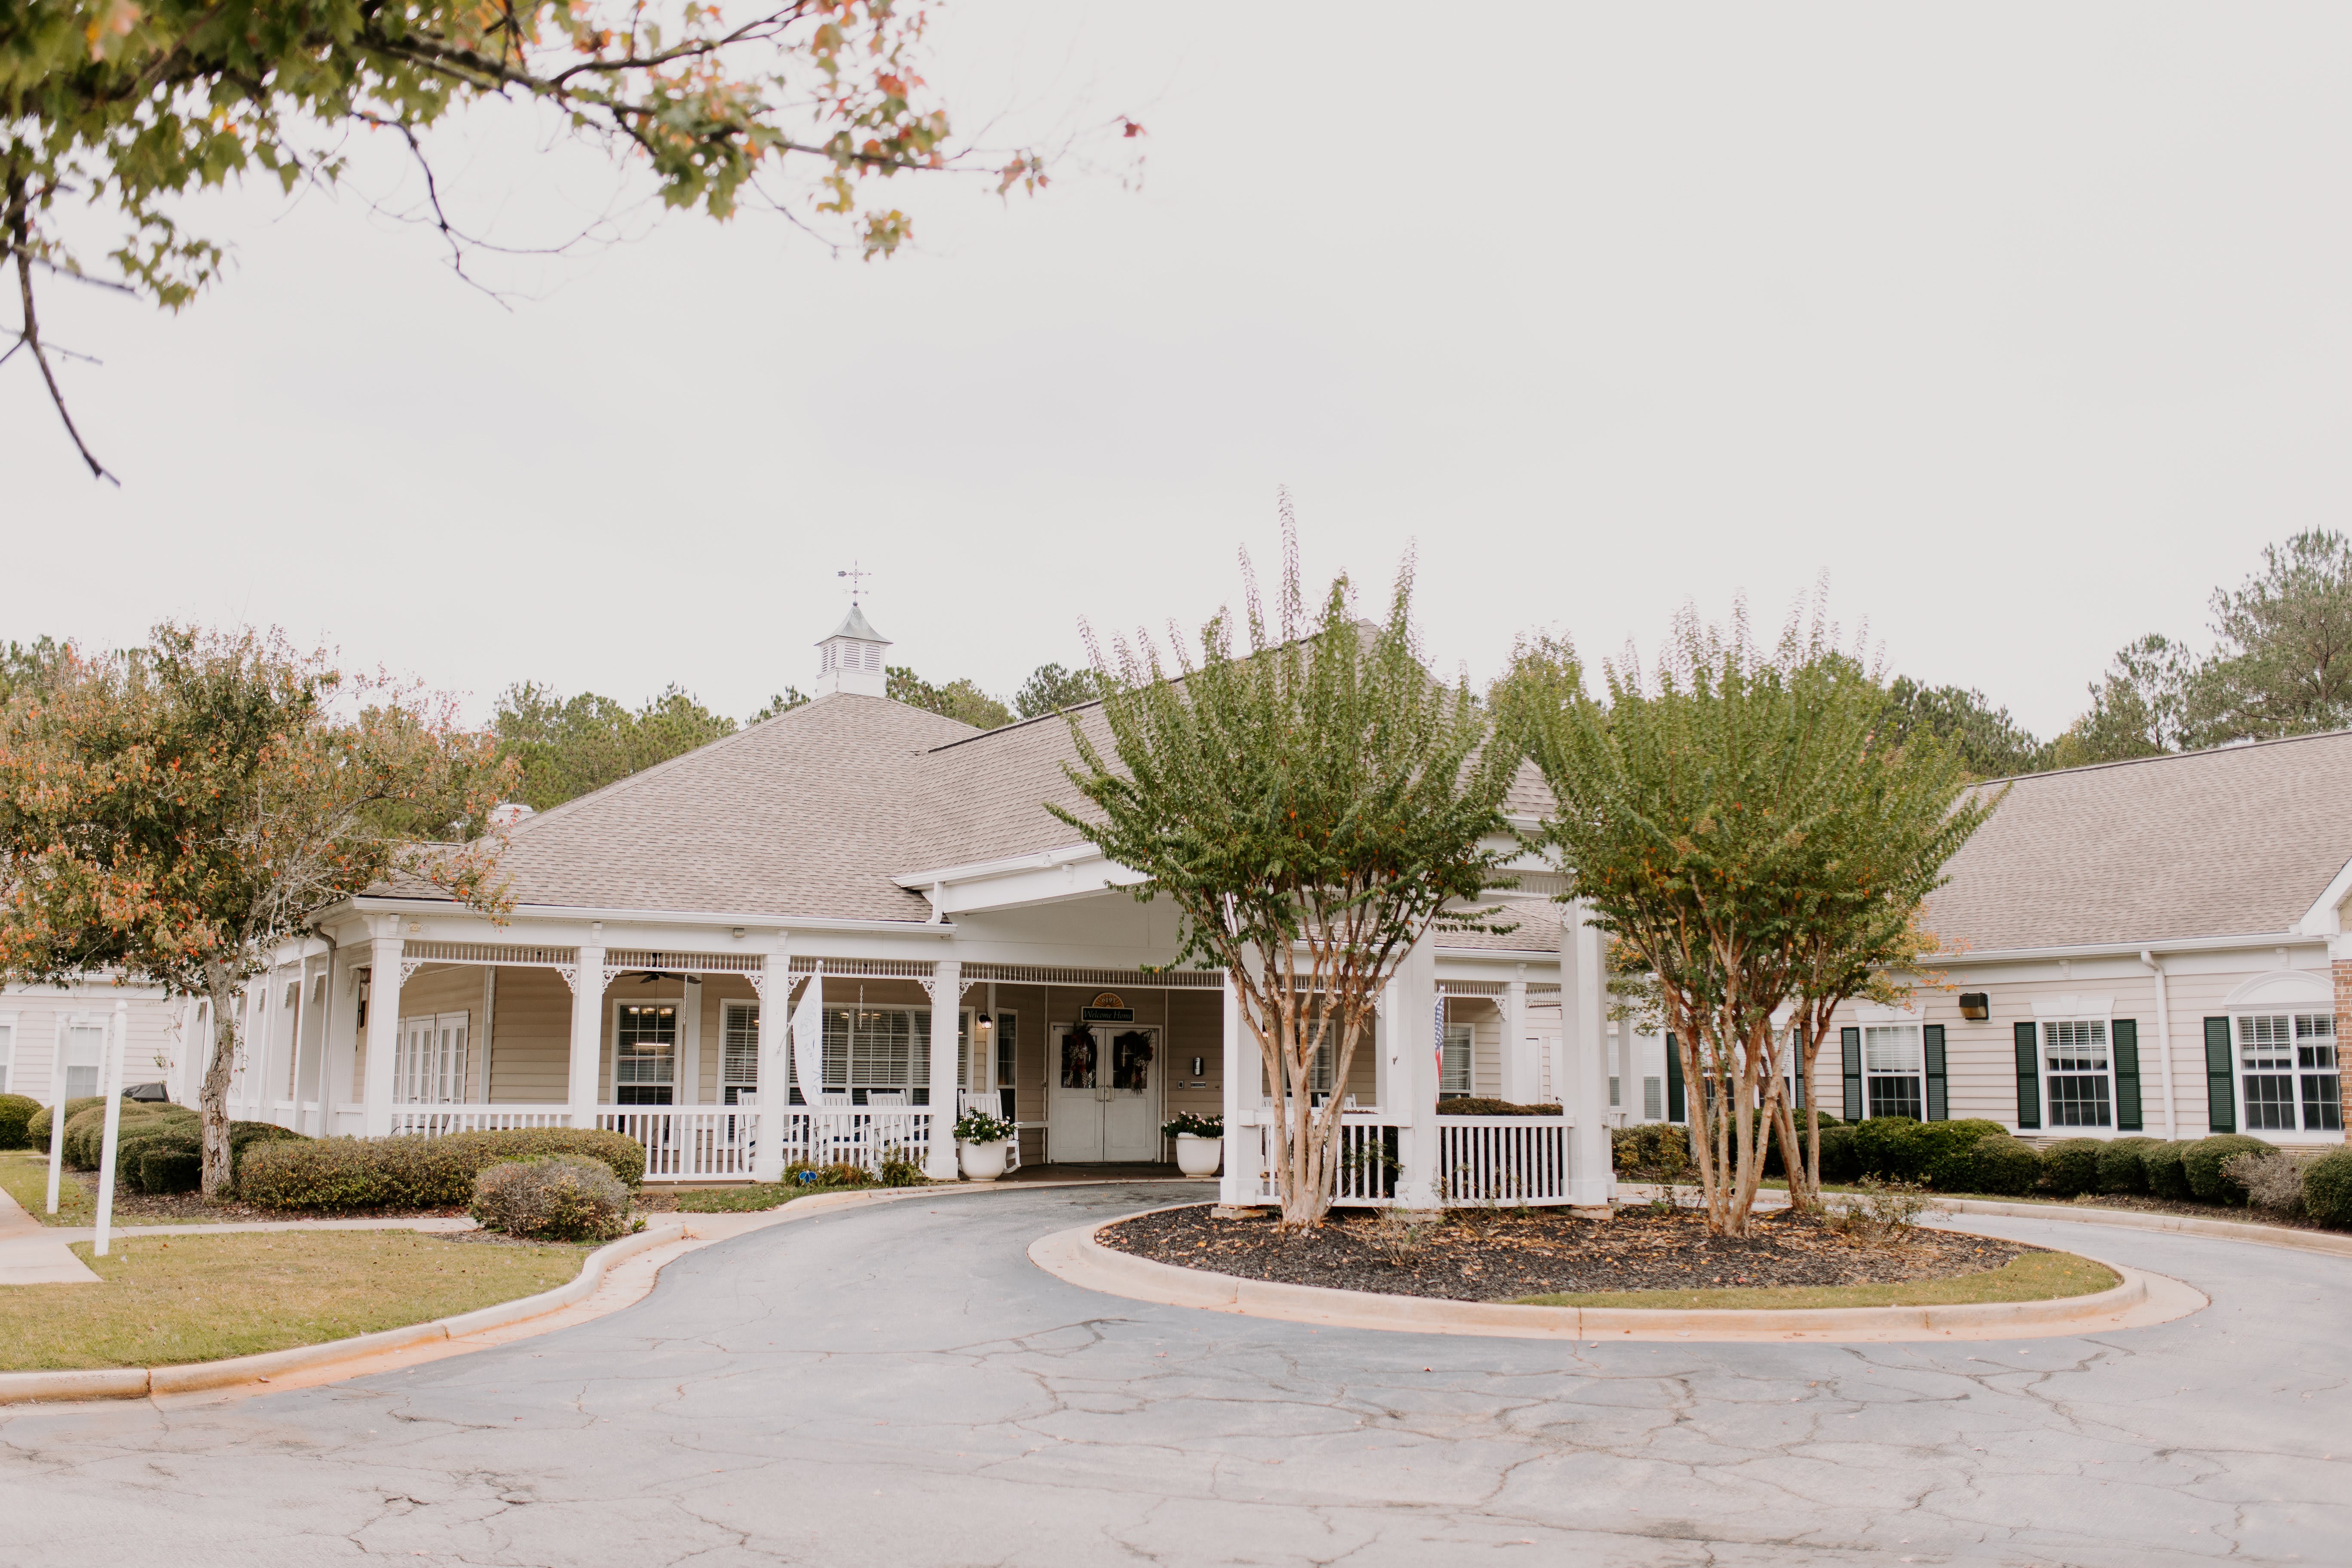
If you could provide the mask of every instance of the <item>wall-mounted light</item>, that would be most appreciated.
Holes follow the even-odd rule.
[[[984,1013],[976,1016],[976,1026],[984,1040],[992,1037],[993,1021],[991,1016]]]
[[[1196,1056],[1192,1058],[1192,1076],[1195,1079],[1201,1078],[1204,1075],[1205,1058],[1200,1056]]]
[[[1958,998],[1959,1012],[1963,1019],[1970,1021],[1984,1021],[1990,1017],[1989,994],[1979,993],[1962,993]]]

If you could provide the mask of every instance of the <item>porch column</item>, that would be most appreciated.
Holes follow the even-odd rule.
[[[1245,1044],[1246,1035],[1242,1022],[1240,994],[1229,973],[1222,978],[1221,1003],[1223,1143],[1223,1169],[1219,1180],[1219,1204],[1228,1209],[1256,1205],[1264,1133],[1254,1122],[1258,1096],[1254,1092],[1260,1074],[1260,1053]]]
[[[567,1091],[571,1126],[583,1129],[595,1128],[602,1061],[602,1021],[605,979],[601,921],[592,925],[588,940],[578,947],[576,967],[568,976],[572,991]]]
[[[1518,966],[1517,976],[1507,984],[1503,1004],[1502,1097],[1509,1102],[1534,1103],[1538,1094],[1538,1079],[1527,1039],[1527,986],[1524,965]]]
[[[1402,1124],[1396,1203],[1407,1210],[1433,1210],[1442,1206],[1439,1135],[1435,1111],[1440,1088],[1439,1057],[1443,1038],[1433,939],[1424,937],[1398,964],[1394,981],[1396,1039],[1389,1089],[1394,1091],[1396,1104],[1383,1106],[1384,1120]]]
[[[373,1139],[387,1136],[391,1131],[394,1061],[399,1034],[404,943],[395,921],[387,921],[371,940],[371,975],[362,1091],[362,1134]]]
[[[958,1017],[962,989],[960,961],[939,962],[928,986],[930,1004],[929,1075],[930,1144],[926,1173],[934,1180],[955,1180],[958,1175],[958,1154],[953,1128],[959,1113],[957,1059]]]
[[[787,1057],[790,1018],[790,961],[787,941],[780,936],[762,959],[757,984],[759,994],[756,1078],[759,1125],[753,1168],[754,1180],[764,1184],[781,1181],[784,1170],[783,1136],[788,1121],[791,1077]]]
[[[1589,921],[1586,906],[1579,900],[1562,927],[1562,1052],[1568,1071],[1568,1092],[1562,1097],[1576,1123],[1571,1144],[1570,1204],[1580,1209],[1604,1210],[1613,1195],[1612,1147],[1606,1112],[1606,1028],[1607,998],[1605,932]]]

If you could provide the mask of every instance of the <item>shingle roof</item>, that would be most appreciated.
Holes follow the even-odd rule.
[[[2352,855],[2352,731],[2025,776],[1984,786],[2009,791],[1992,816],[1951,862],[1949,884],[1931,897],[1925,922],[1942,939],[1979,952],[2283,932],[2298,920]]]

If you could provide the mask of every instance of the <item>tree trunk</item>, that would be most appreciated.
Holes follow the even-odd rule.
[[[205,973],[212,1017],[213,1052],[202,1080],[199,1101],[202,1143],[202,1193],[207,1199],[226,1196],[233,1186],[234,1176],[226,1100],[237,1049],[237,1029],[235,983],[225,968],[207,963]]]

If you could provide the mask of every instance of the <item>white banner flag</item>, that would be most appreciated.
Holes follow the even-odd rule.
[[[805,1106],[817,1107],[822,1100],[823,1006],[823,977],[821,969],[809,978],[803,998],[791,1019],[791,1045],[793,1077]]]

